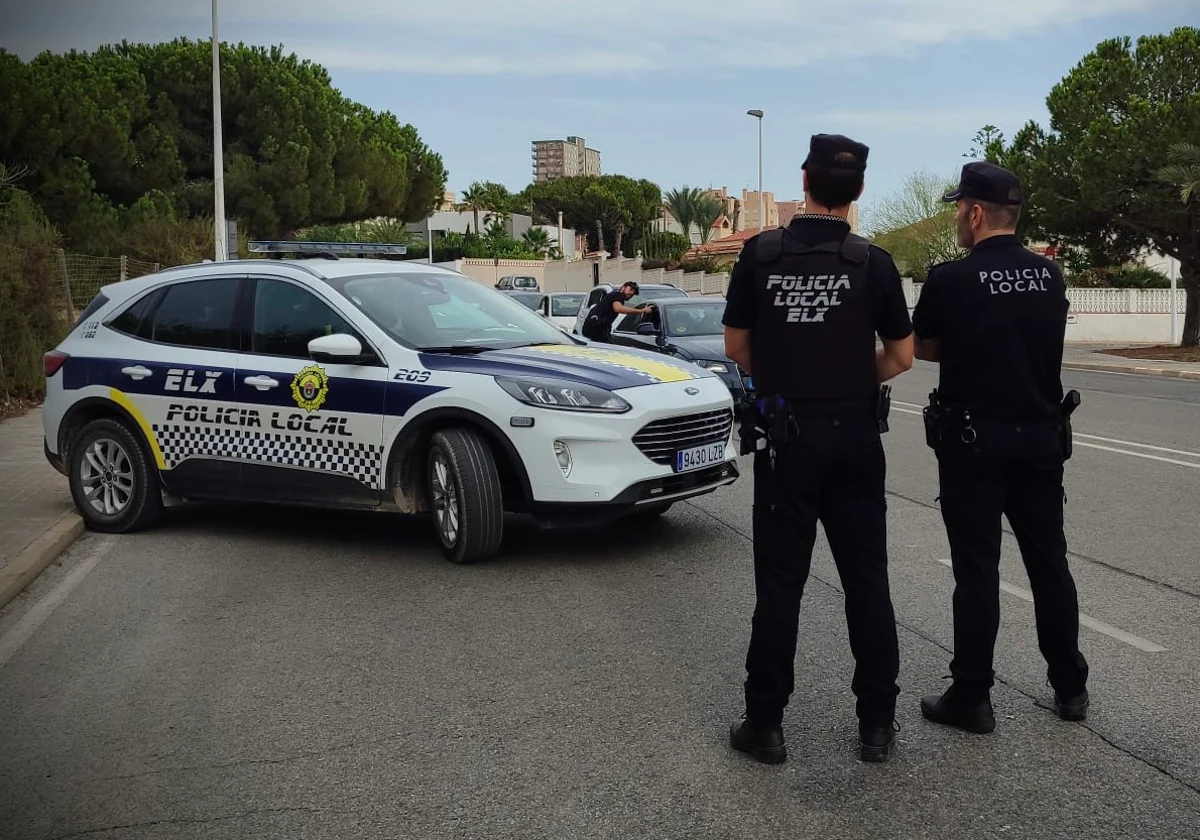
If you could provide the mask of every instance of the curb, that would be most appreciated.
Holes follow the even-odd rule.
[[[1200,371],[1128,366],[1085,363],[1063,363],[1063,369],[1123,373],[1141,375],[1151,375],[1192,380],[1200,380]]]
[[[82,519],[75,511],[66,513],[24,549],[9,561],[0,571],[0,608],[5,605],[19,594],[84,533],[85,527]]]

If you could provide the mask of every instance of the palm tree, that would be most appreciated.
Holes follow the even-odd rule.
[[[685,185],[682,189],[674,189],[664,195],[664,204],[671,215],[680,225],[684,236],[690,238],[690,230],[696,219],[695,209],[696,203],[702,195],[700,188],[689,188]]]
[[[529,248],[544,258],[554,249],[554,241],[552,240],[548,231],[540,227],[531,227],[523,233],[521,239]]]
[[[700,233],[701,244],[705,244],[711,239],[713,226],[723,213],[724,208],[722,202],[714,196],[706,194],[698,196],[693,206],[694,218]]]
[[[395,219],[387,218],[364,222],[359,227],[359,235],[362,241],[374,243],[406,244],[411,246],[416,240],[415,235],[401,222]]]
[[[507,231],[503,221],[497,219],[489,222],[488,226],[485,232],[485,238],[496,240],[507,236]]]
[[[473,211],[474,221],[474,230],[477,235],[480,231],[480,210],[484,209],[483,205],[486,198],[486,192],[483,186],[480,182],[473,182],[462,195],[462,201],[458,208]]]
[[[1181,202],[1189,206],[1193,199],[1200,196],[1200,145],[1185,142],[1171,144],[1168,150],[1168,160],[1172,162],[1158,170],[1157,175],[1159,179],[1176,186],[1180,189]]]

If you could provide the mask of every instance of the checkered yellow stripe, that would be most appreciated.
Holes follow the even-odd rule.
[[[529,350],[586,359],[632,371],[646,376],[657,382],[679,382],[698,378],[698,370],[694,372],[685,367],[608,349],[562,345],[543,345],[526,348]]]

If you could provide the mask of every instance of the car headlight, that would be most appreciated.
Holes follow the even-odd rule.
[[[708,360],[697,360],[695,364],[714,373],[727,373],[729,369],[727,363]]]
[[[517,378],[496,376],[495,380],[500,387],[520,402],[533,406],[564,410],[607,413],[622,413],[631,410],[630,404],[609,390],[591,385],[548,378]]]

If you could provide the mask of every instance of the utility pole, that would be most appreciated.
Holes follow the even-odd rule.
[[[219,262],[228,260],[225,211],[223,163],[223,145],[220,68],[220,43],[218,35],[218,0],[212,0],[213,129],[214,193],[215,210],[214,229],[215,237],[215,260]]]
[[[1179,334],[1177,326],[1177,291],[1176,272],[1179,260],[1169,257],[1170,261],[1170,308],[1171,330],[1171,343],[1175,344],[1179,343]]]
[[[756,109],[747,111],[747,114],[755,117],[758,121],[758,170],[759,230],[761,231],[765,226],[763,185],[763,164],[762,141],[762,121],[764,114],[763,110]]]

